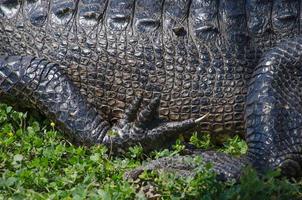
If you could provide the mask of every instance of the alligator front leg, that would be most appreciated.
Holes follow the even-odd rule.
[[[159,97],[151,100],[150,104],[140,111],[141,103],[141,98],[136,99],[126,112],[124,118],[112,128],[108,122],[101,117],[94,107],[89,104],[74,85],[62,71],[59,65],[50,62],[44,59],[40,59],[32,57],[11,56],[9,57],[0,57],[0,92],[1,98],[7,97],[11,97],[20,104],[25,104],[38,110],[56,123],[59,129],[70,136],[76,143],[88,145],[102,143],[113,148],[114,152],[120,152],[125,150],[130,146],[141,144],[144,150],[151,150],[160,147],[168,146],[179,132],[185,131],[193,127],[201,119],[178,122],[164,122],[159,119],[158,110],[160,101]],[[111,128],[116,134],[107,134]]]
[[[0,90],[2,94],[1,98],[12,97],[17,104],[25,104],[30,107],[34,108],[38,110],[56,123],[59,129],[68,134],[75,142],[89,145],[97,143],[101,143],[110,127],[108,122],[103,119],[93,107],[89,105],[79,92],[79,91],[62,72],[57,64],[54,64],[44,59],[40,59],[32,57],[26,57],[16,56],[4,57],[0,57]]]

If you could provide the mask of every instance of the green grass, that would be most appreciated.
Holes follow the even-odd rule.
[[[146,199],[146,196],[161,199],[274,199],[298,199],[302,197],[301,182],[291,181],[285,179],[275,178],[279,175],[278,171],[269,173],[260,179],[252,169],[247,169],[239,184],[235,184],[231,182],[223,183],[216,181],[215,176],[211,171],[211,166],[202,164],[202,158],[196,157],[190,161],[200,163],[196,177],[188,177],[180,178],[172,174],[143,173],[141,177],[142,181],[138,184],[137,182],[129,182],[123,179],[124,172],[142,164],[143,160],[176,155],[182,152],[185,147],[178,141],[171,150],[155,151],[148,155],[144,155],[140,146],[130,148],[129,153],[121,157],[111,157],[106,148],[100,145],[89,148],[73,146],[59,133],[55,129],[55,124],[45,121],[37,121],[26,114],[14,111],[12,107],[0,104],[0,199],[130,199]],[[226,152],[237,156],[246,152],[246,144],[238,137],[229,139],[221,149],[212,145],[208,135],[200,137],[194,134],[190,142],[201,148],[216,148],[220,151]]]

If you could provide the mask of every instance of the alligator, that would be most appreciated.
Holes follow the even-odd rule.
[[[284,175],[292,177],[300,176],[301,170],[302,124],[302,72],[300,68],[302,59],[301,16],[301,1],[297,0],[110,0],[0,0],[0,92],[1,102],[6,102],[39,111],[54,122],[59,130],[66,134],[76,144],[84,145],[105,144],[120,153],[125,152],[129,146],[140,144],[146,151],[170,146],[180,134],[187,136],[194,131],[211,133],[215,137],[245,133],[248,149],[247,155],[238,158],[216,152],[199,151],[194,154],[202,156],[206,162],[213,162],[213,168],[222,179],[238,178],[243,168],[249,164],[260,172],[280,168]],[[145,169],[168,169],[190,172],[192,165],[184,162],[185,156],[157,160],[128,174],[133,177]]]

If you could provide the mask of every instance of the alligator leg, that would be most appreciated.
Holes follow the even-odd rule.
[[[99,143],[102,141],[106,133],[110,127],[108,122],[102,119],[95,109],[86,102],[77,89],[59,69],[59,65],[48,62],[47,60],[30,57],[12,56],[8,57],[2,56],[0,59],[0,91],[1,98],[12,97],[19,104],[25,104],[38,110],[56,123],[59,129],[68,134],[74,139],[76,143],[90,144]]]
[[[167,146],[178,133],[192,128],[201,119],[178,122],[162,122],[159,118],[158,111],[160,99],[156,98],[151,101],[150,104],[140,111],[141,99],[135,100],[126,113],[124,118],[117,124],[112,127],[98,113],[94,107],[89,104],[60,68],[58,64],[51,63],[44,59],[40,59],[32,57],[10,56],[2,56],[0,59],[0,93],[1,99],[11,97],[20,104],[25,104],[38,110],[56,123],[61,131],[70,135],[76,143],[89,145],[93,144],[102,143],[111,147],[118,152],[125,150],[130,146],[135,145],[140,143],[145,150],[155,149],[159,147]],[[118,134],[115,135],[107,134],[110,128]]]
[[[260,171],[264,171],[270,169],[281,168],[284,175],[291,176],[301,176],[302,152],[302,36],[284,41],[283,41],[265,55],[255,71],[249,86],[245,115],[246,121],[246,138],[249,148],[248,155],[256,168]]]

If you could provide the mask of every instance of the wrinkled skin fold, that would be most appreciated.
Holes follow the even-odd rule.
[[[283,175],[294,177],[301,175],[301,95],[301,18],[300,14],[302,2],[298,0],[277,0],[269,1],[247,0],[78,0],[21,0],[2,0],[0,4],[0,101],[6,101],[39,111],[57,124],[59,129],[71,138],[76,144],[91,145],[103,143],[111,148],[117,153],[124,153],[129,146],[141,144],[146,151],[167,147],[173,143],[180,133],[202,132],[206,131],[218,136],[224,134],[232,135],[245,133],[246,140],[249,148],[246,157],[234,158],[228,155],[212,152],[197,153],[207,162],[212,162],[219,178],[223,180],[239,178],[242,169],[248,165],[255,167],[260,173],[281,167]],[[163,169],[178,171],[188,175],[194,166],[183,163],[185,156],[156,160],[145,166],[128,173],[126,177],[135,178],[142,170]]]

